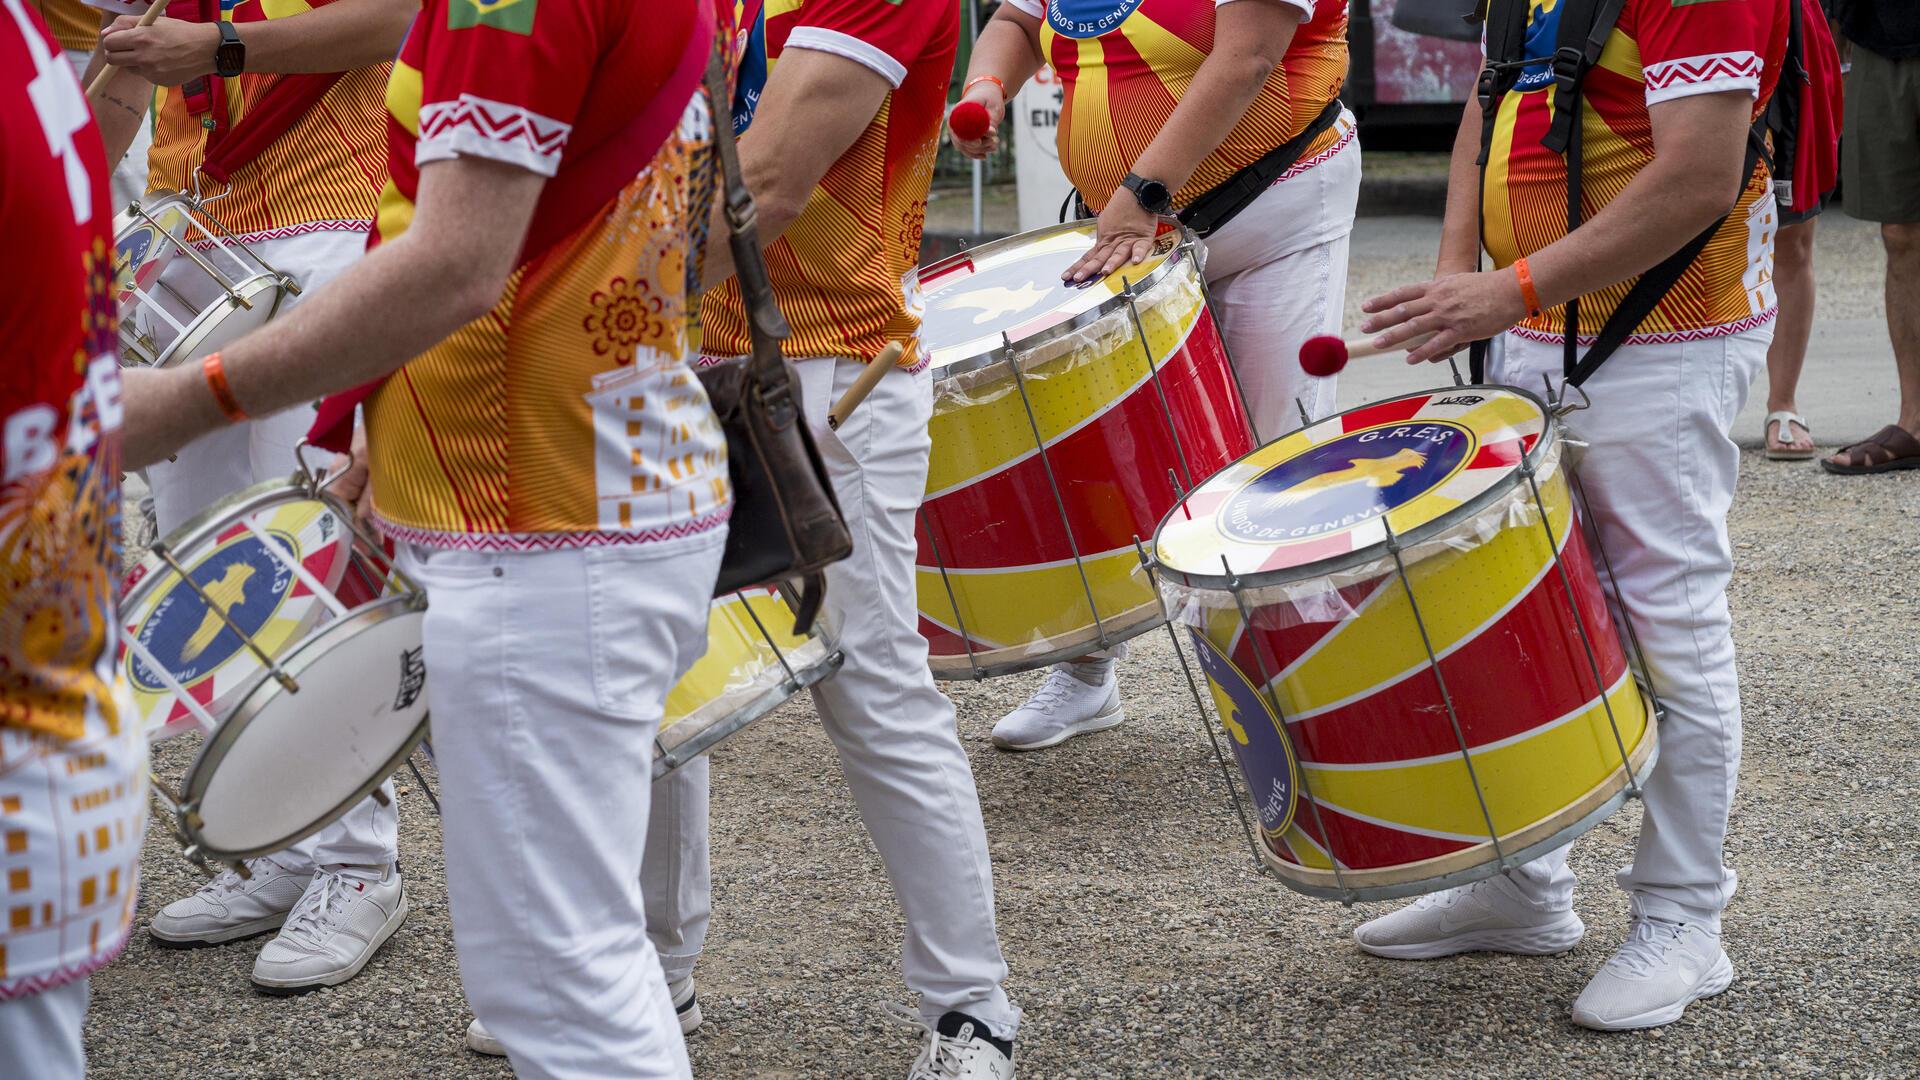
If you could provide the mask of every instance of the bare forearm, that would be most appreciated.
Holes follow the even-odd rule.
[[[91,96],[90,101],[103,141],[108,169],[112,170],[125,155],[147,118],[147,112],[152,99],[152,85],[131,72],[115,71],[99,94]],[[91,81],[103,64],[97,51],[88,71],[86,85],[91,85]]]
[[[1044,66],[1034,35],[1016,16],[1021,14],[1004,4],[982,31],[975,43],[967,72],[966,83],[980,76],[992,76],[1000,80],[1009,95],[1017,94],[1022,86]]]
[[[1738,192],[1720,192],[1677,163],[1664,165],[1658,158],[1624,187],[1623,192],[1577,230],[1528,257],[1542,305],[1551,308],[1641,275],[1674,253],[1728,212]]]
[[[245,24],[240,33],[246,45],[246,71],[262,73],[298,73],[348,71],[389,61],[397,54],[417,9],[415,4],[393,0],[336,0],[330,4],[292,16]]]
[[[1467,105],[1450,163],[1447,203],[1435,277],[1472,271],[1478,266],[1481,246],[1480,223],[1481,178],[1477,161],[1482,128],[1482,116],[1478,103],[1470,101]]]
[[[762,247],[772,245],[804,210],[811,188],[804,193],[792,191],[793,183],[782,183],[782,170],[772,154],[761,152],[765,142],[743,137],[738,144],[741,169],[749,191],[756,194],[756,234]],[[719,197],[714,207],[702,271],[702,281],[705,288],[717,287],[737,272],[730,244],[730,227],[726,219],[724,197]]]
[[[1162,182],[1175,192],[1185,185],[1192,173],[1236,127],[1288,47],[1301,19],[1297,8],[1281,8],[1271,0],[1243,0],[1220,10],[1215,49],[1202,63],[1176,108],[1134,165],[1135,174]],[[1243,8],[1246,14],[1259,14],[1257,25],[1234,26],[1235,8]]]

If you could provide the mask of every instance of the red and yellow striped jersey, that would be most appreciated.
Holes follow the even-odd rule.
[[[347,72],[292,127],[262,151],[254,161],[234,170],[225,194],[209,207],[209,215],[242,240],[266,239],[332,228],[362,230],[368,227],[385,173],[385,116],[382,100],[390,65],[384,63]],[[206,112],[193,113],[183,87],[156,87],[154,102],[154,133],[149,158],[149,191],[194,191],[194,173],[207,156]],[[303,14],[332,0],[241,0],[231,4],[197,0],[172,0],[168,16],[197,21],[214,11],[243,30],[246,23]],[[250,103],[257,102],[282,78],[276,74],[245,74],[218,82],[224,92],[229,131],[244,125]],[[87,0],[94,7],[123,14],[141,14],[149,5],[141,0]],[[222,186],[203,178],[199,187],[202,195],[219,195]]]
[[[1583,196],[1589,220],[1654,159],[1650,106],[1695,94],[1741,92],[1752,96],[1757,118],[1778,83],[1788,31],[1788,0],[1628,0],[1598,64],[1584,81]],[[1535,0],[1529,19],[1526,57],[1540,59],[1502,101],[1494,130],[1484,189],[1484,243],[1495,264],[1503,268],[1567,235],[1567,175],[1565,159],[1539,144],[1552,122],[1553,81],[1549,63],[1559,31],[1560,0]],[[1734,210],[1696,261],[1631,340],[1637,343],[1669,341],[1739,331],[1765,321],[1773,314],[1772,245],[1779,218],[1764,162],[1757,166]],[[1629,279],[1580,302],[1580,334],[1595,336],[1634,283]],[[1565,308],[1557,308],[1522,322],[1515,333],[1557,342],[1565,332]]]
[[[1062,166],[1087,205],[1099,212],[1167,121],[1214,45],[1215,7],[1233,0],[1044,0],[1008,0],[1016,8],[1042,21],[1041,51],[1062,82],[1064,95],[1056,141]],[[1346,0],[1281,0],[1304,13],[1289,48],[1239,122],[1174,195],[1175,207],[1183,207],[1307,129],[1341,92],[1348,62]],[[1299,157],[1308,162],[1350,133],[1337,124],[1315,138]]]
[[[517,550],[680,539],[719,529],[732,509],[725,440],[691,367],[689,288],[697,269],[715,185],[710,108],[699,83],[716,38],[712,0],[489,0],[427,0],[395,66],[386,101],[391,111],[391,179],[381,197],[373,245],[399,237],[412,221],[422,166],[457,157],[492,159],[549,177],[519,264],[494,308],[403,367],[365,402],[375,511],[388,535],[433,546]]]
[[[947,0],[767,0],[763,33],[756,33],[755,2],[740,17],[749,50],[763,48],[764,54],[742,56],[742,93],[736,100],[735,129],[744,128],[760,91],[746,75],[773,67],[785,50],[815,48],[868,66],[894,87],[870,124],[818,183],[804,212],[765,253],[779,305],[793,332],[784,347],[790,357],[848,357],[870,361],[893,339],[909,343],[900,364],[910,367],[920,363],[915,346],[922,309],[916,275],[928,194],[958,37],[958,7]],[[750,348],[737,280],[730,280],[702,299],[703,351],[713,356],[743,356]]]
[[[91,51],[97,46],[100,18],[99,14],[80,0],[26,0],[26,7],[37,12],[46,23],[55,40],[63,49]]]

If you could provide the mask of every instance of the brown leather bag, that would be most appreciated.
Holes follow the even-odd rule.
[[[791,332],[776,303],[756,228],[757,210],[742,178],[727,104],[731,98],[717,52],[708,67],[707,81],[732,249],[752,346],[749,357],[699,369],[699,375],[727,437],[734,507],[715,596],[754,586],[799,580],[795,633],[810,629],[826,594],[825,567],[852,554],[852,542],[823,462],[807,426],[779,345]]]

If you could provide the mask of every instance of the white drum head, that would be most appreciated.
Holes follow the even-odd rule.
[[[425,609],[415,596],[395,596],[371,604],[323,628],[288,656],[283,666],[300,685],[294,694],[270,678],[262,682],[208,740],[185,777],[182,830],[206,857],[228,860],[253,857],[279,850],[336,820],[398,768],[426,734],[427,699],[421,635]]]

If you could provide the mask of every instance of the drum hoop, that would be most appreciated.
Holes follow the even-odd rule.
[[[1538,408],[1545,420],[1539,437],[1517,466],[1470,500],[1422,525],[1344,554],[1293,567],[1244,575],[1190,572],[1167,566],[1158,557],[1158,537],[1175,515],[1181,513],[1187,499],[1180,500],[1162,518],[1154,530],[1155,541],[1149,556],[1163,583],[1177,582],[1182,586],[1221,592],[1246,591],[1318,578],[1391,557],[1389,544],[1396,544],[1402,550],[1416,546],[1479,515],[1523,485],[1527,476],[1559,441],[1559,417],[1538,395],[1519,387],[1502,384],[1468,384],[1464,386],[1424,390],[1367,403],[1317,420],[1311,425],[1293,428],[1278,438],[1286,438],[1309,427],[1330,423],[1353,413],[1416,398],[1427,398],[1443,392],[1469,392],[1474,389],[1497,390],[1523,398]],[[1266,447],[1259,447],[1216,472],[1223,472],[1240,464]]]
[[[263,481],[243,489],[213,504],[159,540],[160,544],[177,553],[203,540],[215,538],[223,528],[267,509],[294,502],[317,501],[341,518],[347,535],[352,536],[351,511],[335,497],[314,488],[306,475],[297,472],[286,477]],[[171,570],[164,561],[149,550],[134,570],[140,578],[123,598],[119,610],[123,620],[141,604],[147,601],[163,575]]]
[[[187,328],[165,349],[159,352],[157,361],[152,364],[138,363],[128,364],[122,356],[123,366],[169,369],[179,365],[183,359],[205,355],[202,345],[235,309],[229,300],[217,299],[213,304],[203,309],[187,324]],[[288,279],[277,271],[269,268],[235,283],[231,290],[250,301],[269,292],[273,294],[271,306],[267,310],[266,318],[273,319],[286,295]]]
[[[938,364],[933,368],[936,387],[942,381],[977,371],[1003,360],[1009,346],[1017,352],[1033,349],[1078,331],[1126,307],[1130,295],[1124,290],[1102,303],[1027,337],[991,346],[986,350],[949,363]],[[1069,231],[1084,231],[1087,222],[1068,222],[1007,237],[974,247],[924,267],[920,272],[923,279],[952,264],[959,264],[1012,247],[1014,242],[1048,238]],[[1177,242],[1164,260],[1139,279],[1131,282],[1131,295],[1136,297],[1155,288],[1179,267],[1191,265],[1189,244]]]
[[[822,659],[807,667],[795,668],[792,679],[786,679],[758,695],[744,707],[670,747],[664,746],[656,735],[655,744],[656,752],[651,767],[652,780],[656,782],[711,750],[721,742],[768,715],[804,690],[820,683],[838,671],[844,663],[844,652],[833,648]]]
[[[215,730],[209,733],[181,783],[182,808],[197,809],[209,783],[234,742],[263,710],[286,691],[276,680],[262,672],[257,682]],[[178,822],[190,843],[209,856],[223,860],[255,858],[278,851],[326,827],[367,796],[404,764],[428,733],[430,716],[423,715],[415,730],[376,775],[314,823],[256,848],[232,851],[211,846],[183,811]],[[339,642],[361,629],[409,614],[424,606],[417,595],[402,594],[382,597],[324,625],[280,659],[280,667],[294,677],[325,658]]]

